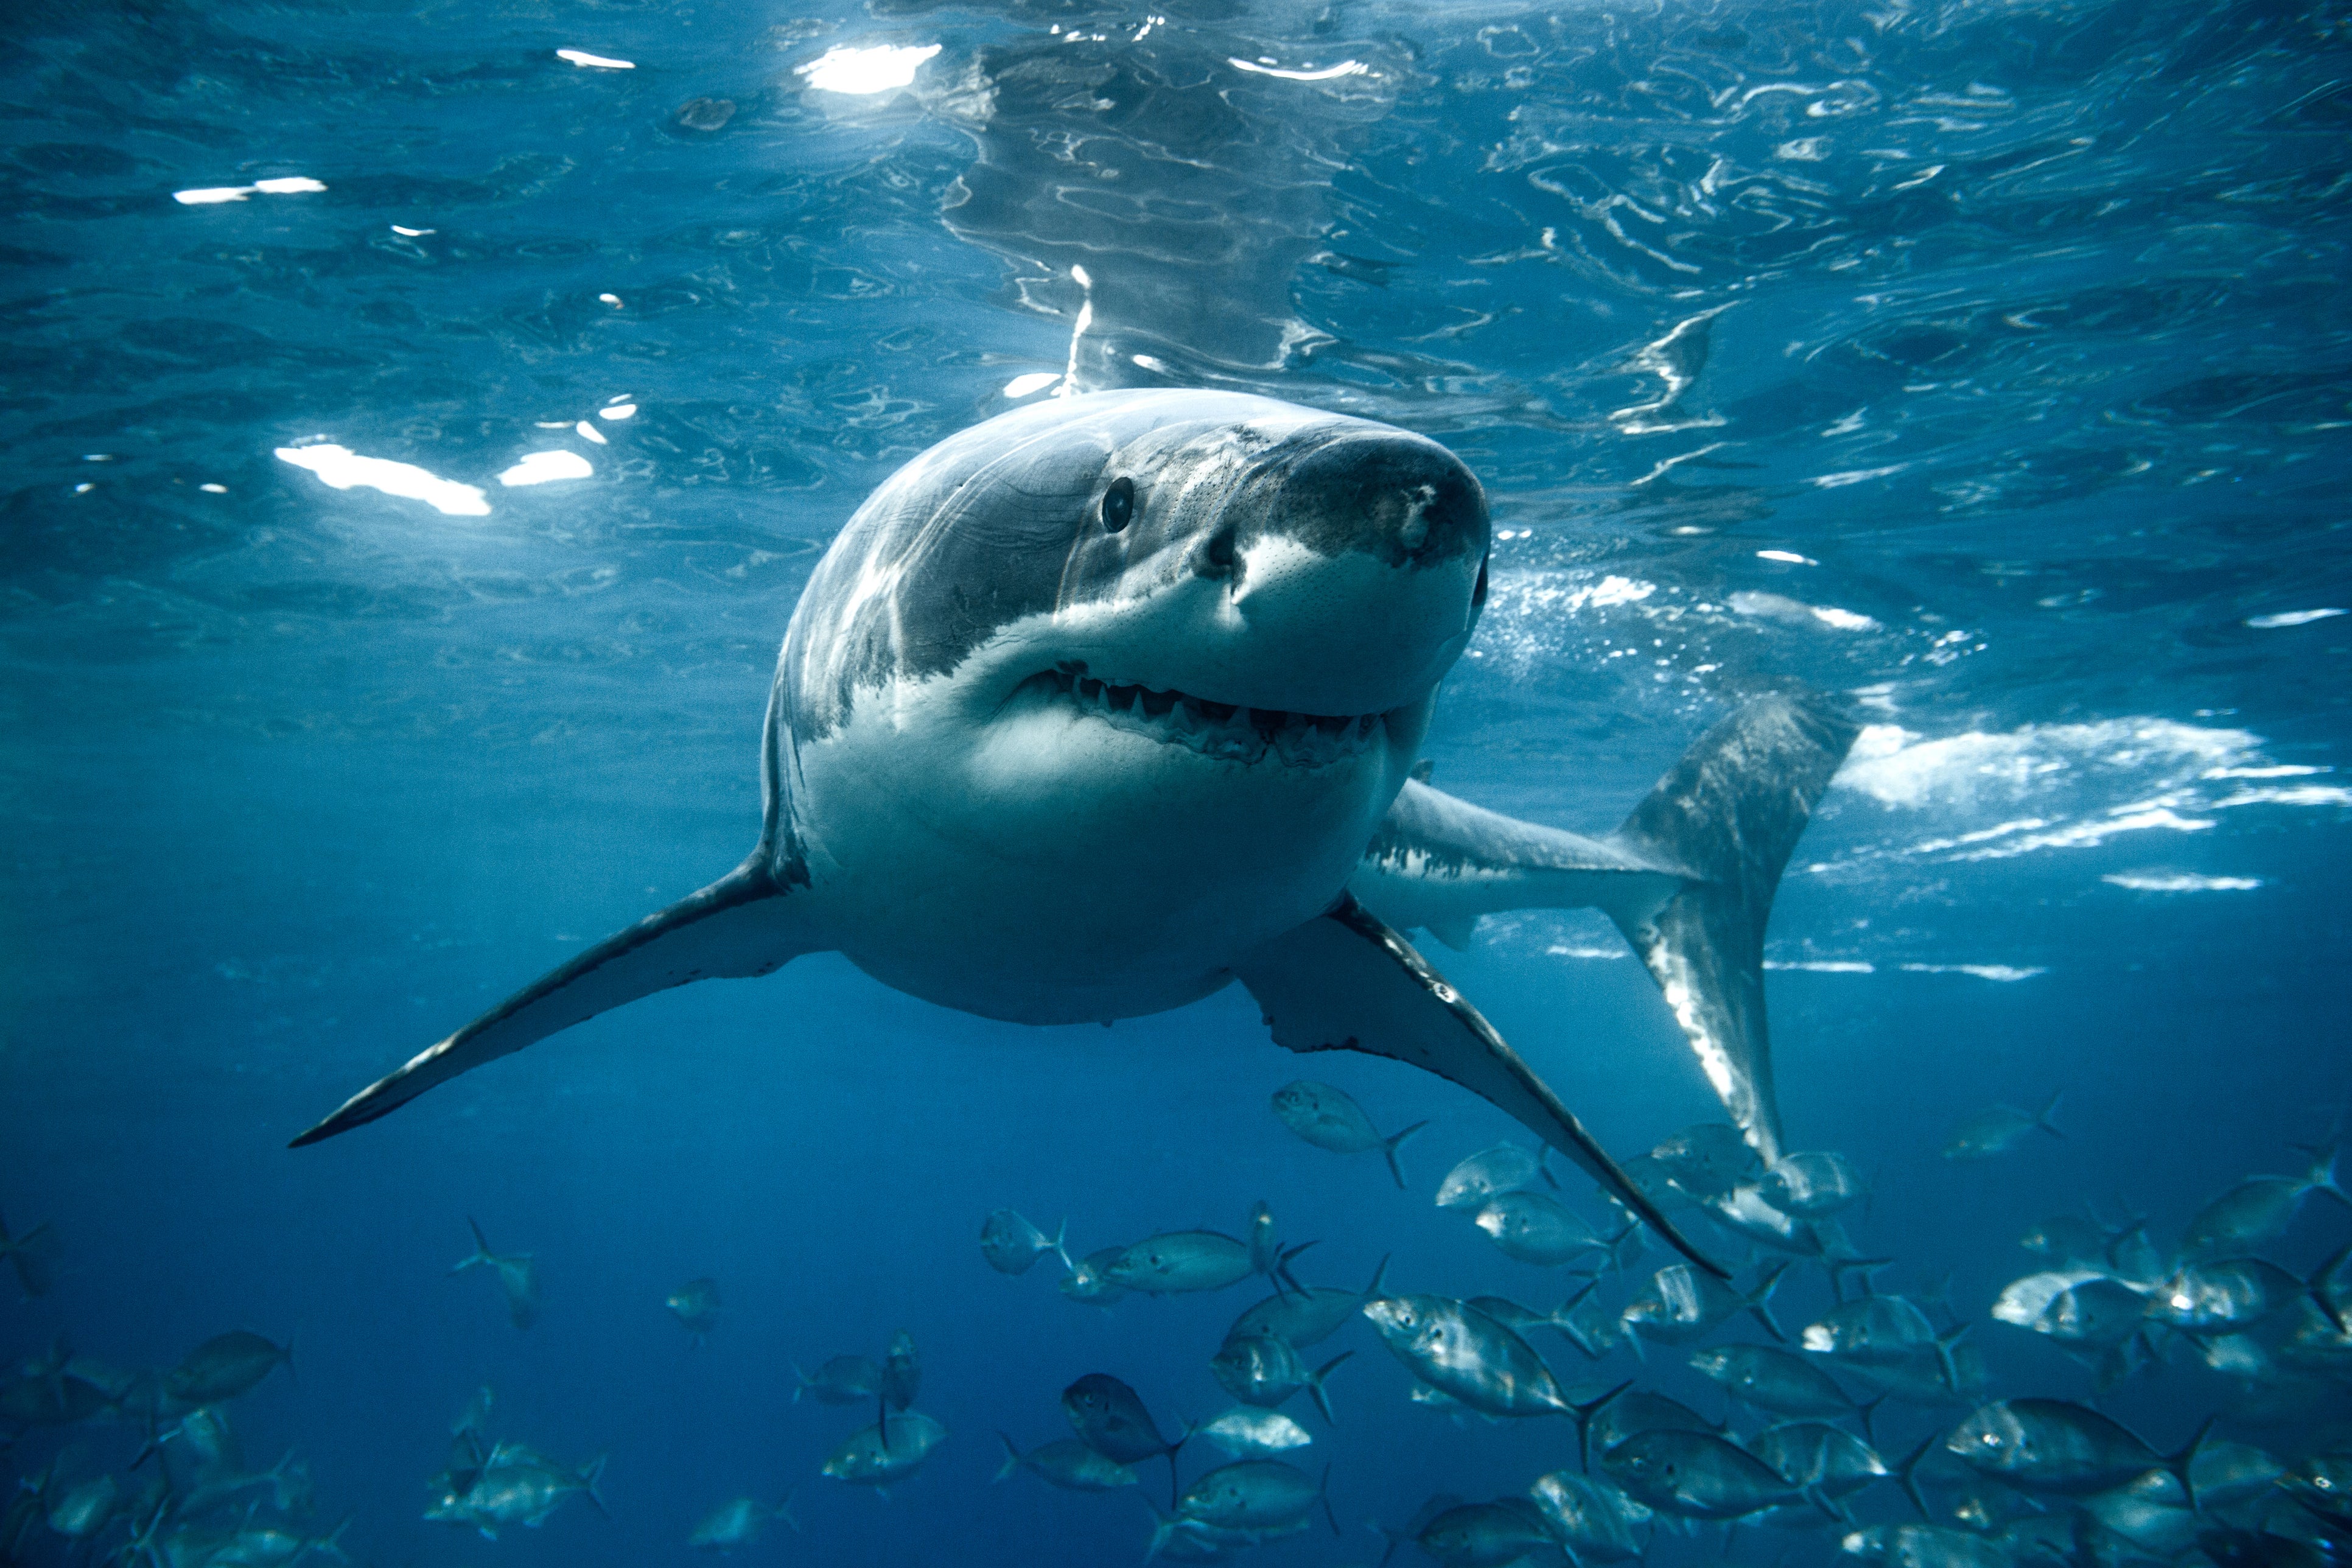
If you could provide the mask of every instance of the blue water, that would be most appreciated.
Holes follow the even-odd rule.
[[[158,1371],[228,1328],[293,1340],[296,1361],[232,1407],[250,1463],[298,1449],[353,1563],[671,1563],[709,1509],[797,1487],[794,1512],[745,1559],[859,1563],[1138,1561],[1150,1525],[1139,1502],[991,1482],[1002,1449],[1066,1436],[1058,1392],[1086,1371],[1126,1378],[1167,1426],[1223,1408],[1206,1360],[1256,1288],[1091,1309],[981,1260],[982,1216],[1010,1205],[1088,1250],[1196,1224],[1238,1233],[1263,1197],[1312,1282],[1509,1296],[1549,1310],[1570,1281],[1507,1259],[1428,1194],[1452,1162],[1517,1130],[1468,1096],[1386,1061],[1281,1054],[1240,992],[1110,1029],[998,1026],[904,998],[832,957],[636,1003],[315,1150],[283,1144],[344,1096],[547,967],[734,864],[757,833],[759,720],[778,638],[815,557],[870,488],[929,444],[1010,405],[1013,378],[1236,387],[1388,420],[1445,441],[1486,484],[1497,524],[1493,598],[1427,746],[1443,788],[1528,819],[1601,833],[1739,698],[1799,686],[1847,693],[1870,730],[1799,848],[1770,926],[1769,1004],[1792,1142],[1844,1152],[1875,1186],[1850,1228],[1890,1289],[1946,1297],[2000,1395],[2090,1396],[2083,1367],[1987,1312],[2032,1221],[2089,1203],[2169,1241],[2205,1198],[2342,1134],[2352,1091],[2346,927],[2352,393],[2352,32],[2339,8],[2197,4],[1169,6],[1165,8],[385,4],[166,5],[18,15],[0,45],[0,406],[8,453],[0,609],[10,876],[0,903],[0,1212],[58,1238],[55,1289],[0,1310],[0,1348]],[[1621,1155],[1718,1114],[1652,984],[1598,916],[1498,917],[1440,965]],[[1426,1495],[1502,1496],[1574,1459],[1568,1423],[1485,1424],[1409,1403],[1410,1375],[1358,1321],[1308,1457],[1343,1526],[1256,1548],[1272,1563],[1370,1563]],[[862,1413],[792,1402],[793,1371],[907,1329],[948,1444],[886,1501],[816,1473]],[[488,1383],[497,1435],[572,1464],[609,1453],[603,1498],[492,1542],[420,1518],[459,1408]],[[2179,1345],[2103,1405],[2168,1451],[2203,1418],[2288,1462],[2352,1442],[2344,1383],[2280,1421]],[[1265,1101],[1302,1073],[1348,1088],[1383,1127],[1434,1119],[1403,1155],[1413,1189],[1293,1139]],[[328,484],[278,453],[320,440],[480,490],[481,512]],[[145,1434],[131,1414],[15,1441],[16,1477],[121,1472]],[[1937,1157],[1961,1116],[2060,1093],[2063,1132],[1978,1165]],[[1591,1363],[1539,1330],[1560,1376],[1588,1390],[1629,1377],[1724,1414],[1676,1349]],[[875,45],[938,47],[902,91],[823,93],[798,67]],[[519,1332],[467,1254],[467,1216],[542,1270],[541,1321]],[[2352,1234],[2319,1199],[2265,1255],[2303,1274]],[[1836,1530],[1740,1531],[1735,1561],[1835,1561]],[[719,1279],[725,1316],[697,1348],[661,1303],[692,1276]],[[1903,1407],[1883,1418],[1889,1460],[1962,1411]],[[588,477],[517,488],[495,476],[560,449]],[[1792,1327],[1831,1300],[1807,1268],[1779,1303]],[[189,204],[173,195],[299,178],[324,186]],[[1909,1517],[1886,1485],[1854,1500],[1863,1522]],[[24,1560],[63,1563],[79,1549],[35,1526]],[[1664,1532],[1661,1565],[1727,1550]],[[716,131],[680,121],[691,100],[734,105]]]

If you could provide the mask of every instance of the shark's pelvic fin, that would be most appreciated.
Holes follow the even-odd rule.
[[[757,853],[728,876],[580,953],[355,1096],[327,1118],[292,1140],[292,1147],[310,1144],[383,1116],[433,1087],[612,1008],[662,990],[709,978],[750,977],[770,973],[792,958],[826,944],[807,940],[806,888],[786,888],[772,874],[765,854]]]
[[[1409,1062],[1470,1089],[1526,1125],[1581,1168],[1694,1262],[1722,1278],[1727,1272],[1695,1248],[1625,1175],[1552,1091],[1467,1000],[1437,974],[1404,938],[1345,893],[1330,911],[1255,950],[1234,971],[1259,1003],[1276,1043],[1295,1051],[1350,1049]]]
[[[1731,1118],[1767,1163],[1781,1157],[1782,1137],[1773,1084],[1762,980],[1763,937],[1773,898],[1789,856],[1859,731],[1835,703],[1817,697],[1782,697],[1753,700],[1707,731],[1689,749],[1612,837],[1614,843],[1688,871],[1693,879],[1646,916],[1610,911],[1659,985]]]
[[[1659,985],[1730,1117],[1768,1161],[1782,1152],[1760,978],[1764,927],[1785,861],[1858,731],[1834,703],[1818,697],[1771,697],[1750,701],[1697,740],[1617,832],[1601,840],[1507,817],[1412,781],[1405,784],[1349,885],[1351,892],[1389,921],[1428,929],[1451,946],[1476,915],[1519,909],[1599,907],[1619,925]]]

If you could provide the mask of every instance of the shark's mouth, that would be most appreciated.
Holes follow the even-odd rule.
[[[1089,676],[1082,664],[1070,663],[1034,678],[1029,684],[1114,727],[1217,759],[1248,764],[1270,760],[1286,768],[1312,769],[1330,766],[1370,750],[1381,731],[1381,715],[1329,716],[1234,705],[1179,691],[1107,680]]]

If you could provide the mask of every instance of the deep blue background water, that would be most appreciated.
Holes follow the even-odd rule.
[[[476,1076],[360,1134],[296,1154],[283,1142],[351,1090],[569,952],[732,865],[756,831],[758,721],[773,649],[814,555],[876,481],[1071,355],[1080,256],[1097,292],[1080,380],[1226,384],[1387,418],[1447,440],[1486,481],[1499,526],[1494,600],[1429,744],[1442,786],[1530,818],[1601,832],[1729,701],[1797,683],[1854,692],[1875,729],[1801,847],[1771,930],[1777,970],[1769,991],[1792,1140],[1844,1151],[1878,1182],[1857,1238],[1905,1289],[1945,1275],[2002,1393],[2084,1394],[2084,1372],[1984,1315],[2028,1223],[2087,1200],[2175,1229],[2207,1195],[2340,1129],[2347,1107],[2344,704],[2352,618],[2250,622],[2351,603],[2346,266],[2352,28],[2341,5],[1235,6],[1146,15],[1064,7],[139,5],[20,16],[0,48],[0,416],[8,432],[0,609],[10,879],[1,902],[0,1206],[64,1241],[55,1293],[0,1312],[0,1347],[160,1368],[226,1327],[295,1337],[298,1364],[236,1407],[251,1458],[299,1447],[356,1562],[671,1562],[710,1507],[795,1486],[805,1537],[772,1534],[757,1554],[835,1563],[1129,1561],[1146,1534],[1139,1503],[990,1483],[1001,1427],[1026,1446],[1065,1434],[1058,1390],[1091,1369],[1133,1382],[1165,1421],[1223,1407],[1205,1360],[1251,1291],[1087,1309],[981,1262],[981,1216],[1010,1205],[1088,1249],[1272,1205],[1313,1281],[1505,1293],[1546,1306],[1567,1290],[1428,1203],[1444,1167],[1512,1129],[1470,1099],[1383,1062],[1285,1058],[1236,994],[1109,1030],[1003,1027],[910,1002],[831,959],[646,1001]],[[1437,960],[1615,1150],[1643,1150],[1711,1107],[1648,982],[1596,921],[1528,914]],[[1570,1457],[1567,1424],[1461,1425],[1406,1401],[1407,1375],[1357,1323],[1317,1448],[1348,1531],[1265,1547],[1269,1562],[1365,1562],[1427,1492],[1507,1493]],[[577,1505],[494,1544],[418,1519],[453,1416],[480,1383],[498,1389],[497,1431],[567,1459],[609,1451],[609,1521]],[[790,1403],[791,1370],[907,1330],[950,1442],[887,1503],[815,1475],[855,1413]],[[1355,1091],[1382,1125],[1436,1119],[1405,1155],[1414,1191],[1294,1141],[1265,1100],[1302,1070]],[[320,483],[271,453],[313,436],[486,488],[487,517]],[[1978,1167],[1935,1157],[1961,1114],[2063,1089],[2066,1133]],[[909,93],[847,100],[793,73],[835,44],[940,43]],[[470,1215],[542,1268],[544,1318],[519,1334],[481,1277],[448,1278]],[[2112,1406],[2168,1447],[2230,1392],[2185,1361],[2118,1391]],[[135,1429],[30,1436],[13,1467],[121,1465]],[[726,1320],[695,1350],[660,1302],[695,1274],[719,1279]],[[579,450],[592,479],[505,489],[491,478],[531,449]],[[296,174],[327,190],[192,207],[171,193]],[[2276,1255],[2305,1268],[2345,1238],[2344,1216],[2315,1206]],[[625,394],[641,409],[593,447],[562,427]],[[1229,58],[1368,69],[1317,84],[1234,70]],[[1076,58],[1089,87],[1067,101],[1019,85]],[[2257,879],[2252,889],[2156,892],[2116,883],[2186,877]],[[694,97],[738,105],[716,134],[676,123]],[[1670,1355],[1644,1377],[1718,1410]],[[559,47],[635,60],[632,72],[573,68]],[[1790,1286],[1786,1321],[1827,1300],[1818,1277]],[[2242,1432],[2291,1454],[2324,1434]]]

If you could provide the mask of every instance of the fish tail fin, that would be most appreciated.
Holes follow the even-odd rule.
[[[2333,1279],[2352,1255],[2352,1243],[2348,1243],[2324,1261],[2305,1280],[2305,1289],[2314,1302],[2335,1327],[2339,1335],[2352,1334],[2352,1325],[2348,1325],[2344,1310],[2338,1303],[2331,1288]]]
[[[1948,1390],[1955,1394],[1961,1392],[1959,1376],[1953,1351],[1970,1331],[1972,1324],[1965,1320],[1935,1338],[1935,1345],[1939,1375]]]
[[[1362,1294],[1368,1300],[1379,1298],[1384,1285],[1385,1273],[1393,1254],[1384,1254]]]
[[[1827,1261],[1826,1267],[1832,1282],[1833,1297],[1840,1304],[1845,1300],[1844,1278],[1848,1273],[1860,1273],[1863,1279],[1863,1293],[1865,1297],[1874,1293],[1873,1285],[1875,1272],[1893,1264],[1894,1258],[1849,1258]]]
[[[1177,1458],[1178,1450],[1189,1437],[1189,1432],[1186,1436],[1169,1446],[1165,1451],[1171,1473],[1171,1512],[1178,1507],[1181,1497],[1180,1476]]]
[[[473,1216],[467,1215],[467,1223],[477,1244],[475,1252],[458,1262],[448,1271],[452,1276],[471,1267],[488,1266],[492,1261],[492,1254],[481,1227]]]
[[[1327,1422],[1336,1426],[1336,1420],[1328,1401],[1325,1382],[1331,1372],[1352,1356],[1354,1352],[1350,1351],[1343,1352],[1312,1373],[1307,1380],[1310,1396]]]
[[[999,1429],[997,1435],[1005,1451],[1005,1458],[992,1478],[992,1483],[1001,1483],[1014,1475],[1020,1468],[1023,1457],[1008,1435]]]
[[[2188,1507],[2195,1512],[2199,1506],[2193,1475],[2193,1467],[2219,1415],[2208,1415],[2197,1428],[2189,1442],[2177,1453],[2165,1458],[2165,1467],[2179,1483]]]
[[[2063,1140],[2067,1136],[2052,1120],[2064,1094],[2063,1089],[2053,1092],[2046,1103],[2034,1118],[2034,1125],[2041,1130]]]
[[[1842,1525],[1851,1526],[1853,1521],[1852,1514],[1826,1493],[1820,1485],[1811,1485],[1801,1489],[1802,1499],[1833,1521]]]
[[[1066,1271],[1075,1272],[1075,1267],[1066,1250],[1066,1238],[1067,1220],[1066,1215],[1062,1220],[1053,1239],[1052,1249],[1063,1263]]]
[[[2304,1191],[2324,1193],[2347,1206],[2352,1206],[2352,1198],[2339,1184],[2337,1173],[2339,1146],[2331,1145],[2313,1151],[2315,1163],[2305,1179]]]
[[[1941,1433],[1929,1433],[1896,1468],[1895,1474],[1899,1485],[1913,1503],[1923,1520],[1933,1521],[1934,1516],[1926,1501],[1917,1479],[1918,1468],[1936,1444]]]
[[[1304,1295],[1305,1291],[1289,1269],[1290,1263],[1298,1256],[1319,1242],[1310,1240],[1279,1252],[1269,1271],[1270,1277],[1276,1285],[1278,1291],[1285,1289],[1291,1292]]]
[[[792,1511],[791,1505],[797,1488],[787,1488],[779,1501],[774,1507],[772,1517],[781,1520],[790,1527],[795,1534],[803,1533],[803,1527]]]
[[[1660,987],[1736,1126],[1769,1163],[1781,1152],[1781,1132],[1770,1065],[1762,976],[1763,937],[1773,898],[1789,856],[1860,730],[1832,701],[1817,696],[1774,696],[1748,702],[1695,742],[1619,829],[1614,839],[1686,879],[1684,886],[1655,909],[1609,911]]]
[[[1161,1512],[1153,1505],[1155,1519],[1154,1529],[1145,1553],[1145,1561],[1149,1563],[1158,1558],[1172,1537],[1177,1526],[1177,1521],[1170,1515]]]
[[[348,1563],[349,1559],[341,1545],[341,1539],[355,1516],[347,1514],[326,1533],[312,1540],[296,1555],[304,1556],[313,1552],[323,1554],[341,1563]]]
[[[1577,1403],[1571,1402],[1570,1408],[1577,1428],[1580,1468],[1590,1472],[1590,1428],[1592,1420],[1600,1412],[1632,1387],[1635,1380],[1628,1379],[1591,1401]]]
[[[1773,1266],[1763,1274],[1755,1289],[1745,1300],[1746,1308],[1778,1342],[1787,1344],[1788,1337],[1770,1311],[1770,1300],[1792,1265],[1784,1262]]]
[[[1382,1141],[1381,1149],[1388,1166],[1400,1190],[1405,1190],[1407,1185],[1398,1157],[1398,1152],[1403,1143],[1430,1123],[1425,1120],[1410,1125]]]
[[[792,1398],[792,1403],[800,1403],[804,1394],[810,1386],[810,1381],[805,1373],[797,1363],[793,1363],[792,1369],[796,1381]]]
[[[1340,1536],[1341,1531],[1330,1500],[1328,1488],[1331,1468],[1328,1461],[1318,1485],[1318,1497],[1330,1529],[1335,1537]]]
[[[1887,1401],[1888,1394],[1883,1394],[1855,1407],[1855,1414],[1867,1439],[1874,1447],[1877,1446],[1874,1426],[1877,1411]]]
[[[583,1494],[599,1513],[608,1519],[611,1517],[598,1489],[609,1455],[600,1454],[582,1467],[578,1474]]]

